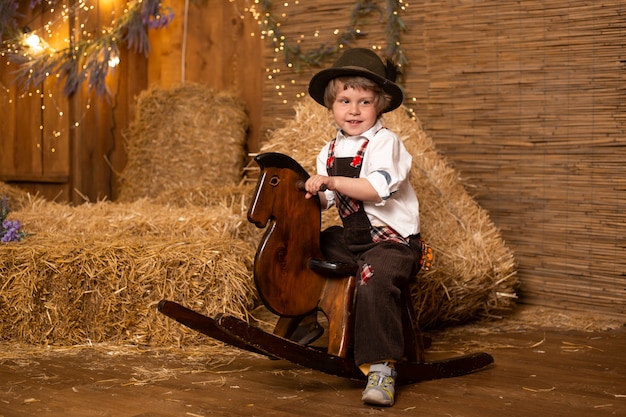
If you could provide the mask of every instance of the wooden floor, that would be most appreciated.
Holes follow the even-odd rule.
[[[179,351],[155,350],[140,351],[133,347],[101,346],[63,349],[29,348],[8,344],[0,345],[0,417],[47,416],[80,417],[92,416],[137,417],[251,416],[444,416],[448,417],[493,416],[521,417],[542,416],[626,416],[626,328],[618,326],[605,330],[575,330],[505,321],[494,325],[473,325],[436,334],[428,358],[438,358],[479,350],[491,353],[495,358],[495,365],[471,375],[398,387],[396,405],[391,408],[379,408],[363,405],[360,400],[363,383],[319,373],[281,361],[276,361],[228,349],[218,354],[203,348],[187,348]]]

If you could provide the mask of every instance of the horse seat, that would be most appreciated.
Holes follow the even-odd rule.
[[[309,269],[313,270],[315,272],[330,278],[342,278],[348,276],[355,275],[358,269],[358,265],[354,264],[349,264],[338,262],[333,262],[317,259],[310,258],[308,262]]]

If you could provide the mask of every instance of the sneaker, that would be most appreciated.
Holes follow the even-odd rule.
[[[394,369],[384,364],[375,364],[370,367],[368,375],[368,381],[365,389],[362,395],[362,401],[368,404],[382,406],[392,406],[394,403],[395,387],[395,380],[397,373]]]

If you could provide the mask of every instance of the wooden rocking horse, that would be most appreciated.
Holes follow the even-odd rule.
[[[171,301],[162,300],[158,307],[160,312],[197,331],[237,347],[275,358],[288,360],[300,365],[338,376],[356,379],[366,379],[349,355],[352,330],[352,312],[356,278],[356,266],[329,262],[324,259],[320,246],[321,217],[319,198],[304,199],[303,185],[310,175],[294,159],[279,153],[263,153],[254,158],[261,170],[247,219],[260,228],[268,226],[257,251],[254,267],[254,279],[261,300],[268,309],[280,317],[272,334],[234,317],[221,315],[211,319]],[[493,356],[482,352],[436,361],[426,361],[424,351],[425,345],[417,324],[414,308],[410,298],[410,292],[407,287],[403,293],[403,322],[406,360],[396,364],[398,384],[458,376],[473,372],[493,363]],[[301,344],[289,339],[303,318],[319,311],[327,317],[328,346],[324,348]]]

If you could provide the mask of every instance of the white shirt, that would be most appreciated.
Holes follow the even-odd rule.
[[[348,137],[339,129],[336,138],[334,152],[335,158],[354,157],[365,140],[370,140],[365,152],[359,177],[368,179],[382,200],[380,203],[364,202],[364,208],[373,226],[389,226],[405,237],[419,233],[420,229],[419,216],[419,203],[410,181],[410,173],[412,161],[412,157],[398,136],[391,131],[383,127],[379,119],[373,127],[361,135]],[[328,176],[326,165],[330,142],[322,148],[317,158],[317,168],[318,174]],[[334,191],[326,191],[325,195],[328,203],[327,209],[334,204]]]

